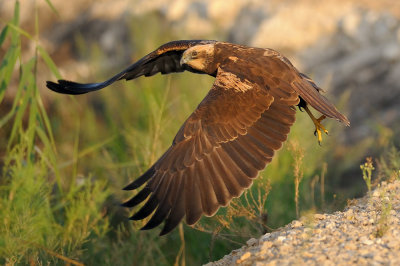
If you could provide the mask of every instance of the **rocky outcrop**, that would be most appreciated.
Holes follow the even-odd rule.
[[[336,212],[332,214],[317,214],[294,221],[285,227],[271,233],[267,233],[259,239],[249,239],[246,246],[232,252],[219,261],[208,263],[207,266],[249,265],[400,265],[400,181],[398,180],[393,183],[384,183],[378,188],[363,198],[358,200],[341,212]]]

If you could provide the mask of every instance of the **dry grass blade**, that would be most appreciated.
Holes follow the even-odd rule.
[[[299,191],[299,187],[304,175],[303,170],[301,169],[304,156],[304,150],[302,149],[297,141],[291,141],[290,143],[289,141],[290,149],[291,151],[294,159],[293,166],[294,179],[295,187],[295,199],[296,213],[296,217],[299,218],[300,217],[299,202],[299,196],[300,198]]]

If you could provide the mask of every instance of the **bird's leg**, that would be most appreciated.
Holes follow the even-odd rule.
[[[302,106],[307,113],[309,115],[315,126],[314,136],[315,135],[317,136],[319,145],[321,145],[322,137],[322,132],[320,131],[326,132],[324,133],[328,134],[328,130],[320,123],[327,117],[324,115],[323,115],[317,119],[314,116],[309,109],[307,105],[303,106]]]

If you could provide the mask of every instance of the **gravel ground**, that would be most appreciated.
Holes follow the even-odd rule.
[[[350,206],[342,212],[336,212],[332,214],[316,214],[296,220],[285,227],[272,233],[267,233],[258,240],[253,238],[247,241],[247,245],[232,252],[219,261],[208,263],[207,266],[242,265],[356,265],[400,265],[400,180],[390,183],[383,182],[380,186],[363,198],[352,202]]]

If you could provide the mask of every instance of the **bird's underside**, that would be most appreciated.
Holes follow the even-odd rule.
[[[165,44],[110,79],[101,83],[83,84],[62,80],[57,83],[47,82],[47,87],[56,92],[67,94],[81,94],[101,89],[120,79],[130,80],[142,76],[150,76],[160,72],[164,74],[185,71],[208,74],[216,78],[211,90],[180,128],[172,144],[164,154],[141,176],[123,189],[130,190],[143,188],[122,206],[133,207],[144,202],[140,209],[130,219],[141,220],[153,214],[142,229],[151,229],[166,221],[160,235],[168,233],[184,218],[189,225],[196,223],[202,215],[211,216],[215,214],[219,207],[228,205],[232,198],[240,196],[243,192],[272,159],[276,150],[280,149],[288,134],[295,119],[295,106],[299,104],[308,111],[307,105],[311,105],[324,116],[319,120],[312,117],[317,130],[325,130],[319,122],[325,117],[333,118],[349,126],[349,121],[324,97],[320,94],[320,88],[309,78],[300,72],[284,57],[274,50],[247,47],[223,42],[197,40],[193,41],[176,41]]]

